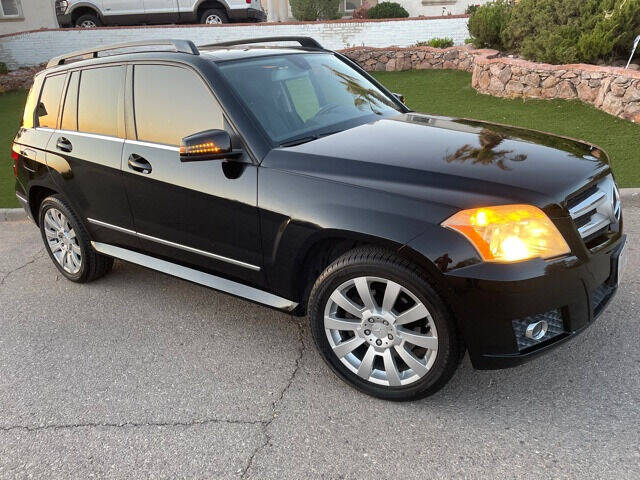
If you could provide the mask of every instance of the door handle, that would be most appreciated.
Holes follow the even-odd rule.
[[[60,150],[68,153],[72,151],[72,145],[70,141],[67,138],[63,137],[59,137],[56,144],[56,147]]]
[[[145,174],[149,174],[152,170],[152,166],[147,160],[140,156],[136,154],[131,154],[128,159],[128,164],[130,169]]]

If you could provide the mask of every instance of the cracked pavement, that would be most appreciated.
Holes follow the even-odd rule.
[[[60,276],[43,249],[36,226],[23,221],[0,224],[0,478],[250,478],[254,479],[477,478],[636,478],[640,476],[640,310],[637,297],[640,292],[640,196],[623,198],[630,256],[625,281],[613,303],[593,326],[573,341],[522,367],[501,371],[475,372],[466,357],[450,384],[429,399],[402,404],[384,402],[360,394],[333,376],[314,350],[305,319],[296,318],[120,261],[109,276],[89,285],[75,285]]]

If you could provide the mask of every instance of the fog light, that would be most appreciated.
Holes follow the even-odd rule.
[[[525,336],[533,340],[539,340],[543,338],[546,334],[548,330],[548,323],[543,320],[541,321],[535,322],[528,325],[526,329]]]

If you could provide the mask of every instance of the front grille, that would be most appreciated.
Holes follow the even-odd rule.
[[[612,176],[609,175],[592,186],[568,199],[567,206],[580,235],[586,244],[590,244],[594,240],[610,231],[613,224],[619,222],[621,213],[619,193]]]
[[[601,285],[591,292],[591,305],[594,318],[599,315],[604,307],[615,292],[616,288],[617,287],[610,285],[607,281]]]
[[[512,320],[512,326],[516,339],[519,352],[535,346],[543,342],[547,341],[564,333],[565,332],[563,319],[559,310],[553,310],[548,312],[527,317],[520,319]],[[528,325],[532,323],[542,321],[544,319],[548,325],[548,330],[544,337],[538,340],[528,338],[525,334]]]

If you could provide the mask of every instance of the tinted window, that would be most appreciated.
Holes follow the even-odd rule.
[[[124,68],[120,66],[90,69],[82,71],[80,78],[78,105],[78,131],[113,136],[118,136],[118,125],[122,110],[122,91],[124,83]]]
[[[179,145],[183,137],[209,129],[224,129],[223,115],[220,107],[210,91],[199,77],[192,71],[177,67],[154,65],[137,65],[134,72],[134,97],[137,138],[144,141],[173,145]]]
[[[295,54],[226,62],[220,65],[221,71],[246,105],[275,143],[284,143],[290,140],[323,134],[347,128],[373,120],[378,116],[396,115],[400,109],[387,95],[357,71],[331,54]]]
[[[66,76],[66,74],[46,77],[39,103],[36,110],[38,118],[38,125],[41,127],[52,128],[56,128],[59,107]]]
[[[27,97],[23,117],[22,126],[25,128],[34,128],[34,117],[35,109],[38,97],[42,83],[43,77],[38,75],[34,79],[34,83],[31,88]]]
[[[80,72],[73,72],[70,78],[65,99],[61,124],[61,129],[66,130],[77,130],[77,117],[78,95]]]

